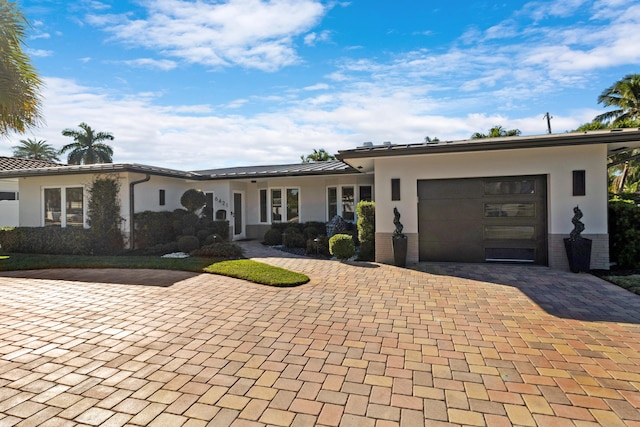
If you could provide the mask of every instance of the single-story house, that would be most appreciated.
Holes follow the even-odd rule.
[[[607,155],[613,152],[640,147],[640,128],[587,132],[410,144],[365,144],[361,147],[339,151],[336,161],[184,171],[137,164],[108,164],[73,166],[40,167],[0,171],[0,180],[18,180],[20,196],[19,226],[87,226],[87,189],[95,177],[106,174],[117,176],[121,184],[120,198],[125,237],[132,233],[131,218],[135,212],[180,209],[180,197],[187,189],[198,188],[205,192],[210,216],[230,221],[230,234],[233,239],[261,239],[272,223],[287,222],[328,221],[338,214],[348,221],[355,221],[355,206],[361,200],[374,200],[376,204],[376,262],[393,263],[392,238],[394,230],[394,207],[399,212],[404,234],[408,237],[408,263],[423,261],[485,262],[502,261],[534,263],[560,269],[569,269],[562,240],[572,231],[573,208],[578,205],[585,216],[581,219],[586,228],[583,236],[593,240],[592,268],[609,269],[607,216]]]
[[[18,225],[19,209],[19,197],[18,178],[8,178],[0,180],[0,227],[12,227]],[[0,171],[27,169],[54,166],[59,165],[49,161],[25,159],[10,157],[4,157],[0,156]]]

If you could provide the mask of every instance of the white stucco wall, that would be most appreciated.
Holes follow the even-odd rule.
[[[417,180],[532,175],[547,175],[548,195],[548,222],[549,234],[568,234],[573,228],[571,221],[574,206],[579,205],[584,215],[582,221],[586,226],[585,234],[607,234],[607,197],[606,144],[598,145],[525,149],[464,153],[451,153],[434,155],[383,157],[375,159],[376,184],[375,188],[376,210],[376,232],[390,233],[394,231],[393,216],[393,207],[397,205],[405,233],[418,233]],[[573,197],[572,192],[572,170],[586,170],[586,195]],[[401,182],[401,201],[391,201],[391,178],[399,178]]]
[[[0,200],[0,227],[10,227],[17,226],[19,222],[19,200]],[[0,182],[0,192],[17,192],[19,191],[17,179],[2,179]]]
[[[79,174],[77,175],[25,177],[19,179],[20,204],[19,213],[19,225],[29,227],[38,227],[44,225],[43,192],[45,188],[80,187],[84,187],[84,196],[83,200],[84,204],[85,220],[86,222],[86,209],[88,197],[87,190],[94,178],[95,174]]]

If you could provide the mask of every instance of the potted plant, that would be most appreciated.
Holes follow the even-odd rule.
[[[570,270],[575,273],[590,271],[590,265],[592,241],[589,239],[584,238],[580,235],[585,228],[584,224],[579,220],[584,216],[577,205],[574,209],[574,214],[572,221],[574,228],[570,233],[570,237],[564,239],[565,249],[567,254]]]
[[[400,214],[396,207],[394,207],[394,221],[395,229],[392,238],[392,243],[394,255],[394,263],[396,266],[403,267],[406,265],[407,249],[407,236],[402,233],[403,226],[400,222]]]

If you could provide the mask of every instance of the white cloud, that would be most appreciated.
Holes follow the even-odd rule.
[[[53,51],[49,50],[35,49],[27,49],[27,52],[30,56],[35,57],[48,57],[53,55]]]
[[[123,61],[127,65],[135,67],[154,68],[166,71],[171,70],[177,67],[177,63],[175,61],[167,60],[160,60],[149,58],[139,58],[139,59]]]
[[[325,42],[329,40],[330,40],[331,32],[327,30],[325,30],[319,33],[313,32],[309,34],[304,37],[304,43],[309,46],[313,46],[317,44],[319,42]]]
[[[180,58],[188,62],[214,67],[222,67],[234,65],[268,71],[273,71],[299,61],[294,48],[294,38],[305,33],[317,24],[326,11],[322,3],[316,0],[233,0],[211,3],[176,0],[153,0],[146,4],[147,16],[138,19],[127,15],[103,15],[93,14],[88,17],[88,22],[101,27],[112,35],[113,39],[135,46],[144,47],[172,57]],[[322,33],[318,37],[322,38],[329,36]]]
[[[325,90],[329,89],[329,85],[325,83],[320,83],[313,85],[302,88],[304,89],[302,90],[309,91]]]

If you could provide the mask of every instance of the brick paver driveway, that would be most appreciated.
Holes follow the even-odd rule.
[[[275,289],[217,276],[166,272],[74,271],[3,273],[0,282],[0,425],[21,425],[296,426],[404,426],[441,425],[640,426],[640,298],[588,275],[555,272],[545,268],[472,265],[421,265],[421,271],[369,264],[289,258],[250,246],[252,253],[266,261],[309,274],[312,282],[294,289]],[[167,287],[135,285],[131,283],[172,284]]]

